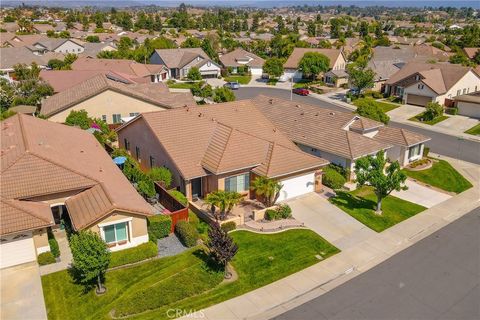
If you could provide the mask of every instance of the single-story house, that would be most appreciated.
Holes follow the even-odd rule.
[[[112,72],[117,74],[124,78],[137,83],[148,83],[150,82],[155,83],[162,82],[168,78],[168,71],[164,65],[152,65],[139,63],[133,60],[121,59],[101,59],[85,57],[79,57],[72,63],[71,68],[72,70],[83,71],[97,71]]]
[[[164,110],[188,105],[191,106],[196,104],[190,92],[184,93],[171,93],[163,83],[136,83],[126,82],[110,74],[98,74],[43,100],[41,105],[40,114],[48,117],[51,121],[63,123],[72,110],[84,110],[88,112],[89,116],[101,119],[107,123],[112,124],[122,122],[122,118],[135,116],[140,113],[144,112]],[[68,71],[66,77],[70,74]]]
[[[340,69],[342,70],[331,70],[325,73],[324,77],[324,81],[327,85],[335,87],[340,87],[349,83],[349,76],[345,69]]]
[[[112,251],[133,247],[148,241],[147,223],[146,218],[154,213],[154,209],[140,196],[118,168],[93,135],[86,131],[22,114],[17,114],[1,122],[1,147],[0,198],[1,202],[0,221],[1,252],[0,269],[36,260],[37,255],[50,250],[46,231],[52,227],[56,233],[62,221],[71,221],[71,225],[74,230],[91,230],[100,234]]]
[[[238,67],[247,67],[249,72],[253,75],[262,75],[263,71],[263,65],[265,60],[260,57],[241,48],[236,48],[236,49],[224,55],[220,56],[220,61],[225,68],[231,68],[233,74],[237,73]]]
[[[307,154],[300,149],[259,111],[252,100],[233,102],[203,106],[182,108],[159,112],[144,113],[117,129],[120,147],[125,148],[140,164],[144,170],[154,166],[165,166],[173,172],[173,185],[185,194],[189,200],[205,197],[208,193],[219,190],[236,191],[247,197],[255,197],[250,187],[257,175],[277,180],[283,185],[278,201],[289,199],[321,189],[321,168],[328,164],[327,160]]]
[[[455,105],[458,109],[458,114],[469,117],[476,118],[480,119],[480,91],[458,96],[454,98],[455,102]]]
[[[284,64],[284,75],[289,79],[293,78],[294,81],[302,78],[303,74],[298,66],[305,53],[314,52],[322,54],[328,57],[330,61],[329,70],[345,70],[346,66],[346,59],[342,50],[340,49],[332,49],[310,48],[294,48],[292,53]]]
[[[385,93],[390,96],[394,95],[402,98],[403,103],[421,106],[425,106],[430,102],[437,102],[443,105],[452,105],[454,97],[480,90],[480,76],[471,68],[453,64],[445,63],[439,63],[433,64],[421,62],[410,62],[393,75],[385,83]]]
[[[211,60],[205,52],[200,48],[179,48],[175,49],[156,49],[154,53],[150,57],[150,64],[155,65],[161,64],[168,68],[168,77],[174,79],[181,79],[186,78],[189,70],[193,67],[197,67],[199,70],[203,78],[217,78],[221,72],[221,66]]]
[[[355,160],[365,156],[376,154],[379,150],[384,150],[390,160],[394,161],[398,160],[402,167],[418,159],[417,152],[410,153],[406,158],[396,149],[402,149],[403,155],[412,147],[420,144],[422,151],[424,142],[429,140],[428,137],[405,130],[396,133],[401,133],[408,138],[408,142],[393,139],[383,138],[383,136],[391,135],[395,128],[386,127],[382,123],[347,112],[342,112],[330,110],[311,105],[264,96],[259,96],[253,100],[256,106],[279,130],[283,132],[304,151],[327,160],[348,169],[353,172]]]

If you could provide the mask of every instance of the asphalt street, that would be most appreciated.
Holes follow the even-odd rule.
[[[375,267],[327,293],[285,313],[275,318],[277,320],[316,320],[327,319],[360,320],[420,319],[425,320],[435,319],[476,320],[480,319],[480,207]]]
[[[462,139],[449,135],[435,132],[397,122],[391,121],[389,125],[395,127],[401,127],[433,138],[426,144],[432,152],[473,163],[480,164],[480,143],[474,141]],[[235,92],[237,99],[247,99],[252,98],[260,94],[287,99],[290,99],[290,92],[286,90],[271,88],[243,87]],[[302,103],[306,103],[324,108],[340,111],[350,111],[342,107],[307,96],[307,97],[297,95],[293,95],[293,100]]]

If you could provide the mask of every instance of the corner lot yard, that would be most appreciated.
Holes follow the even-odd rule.
[[[404,168],[404,172],[411,178],[415,179],[424,183],[441,189],[450,192],[460,193],[472,187],[472,184],[467,180],[446,161],[444,160],[434,160],[432,167],[428,169],[420,171],[411,171]]]
[[[388,102],[375,100],[371,98],[361,98],[354,101],[353,102],[354,105],[357,106],[363,101],[367,101],[375,105],[379,108],[385,113],[386,113],[399,107],[401,105],[397,104],[390,103]]]
[[[167,310],[171,308],[185,310],[198,310],[242,294],[270,283],[319,262],[315,255],[319,254],[326,258],[340,251],[309,229],[298,229],[270,235],[253,233],[246,231],[238,231],[231,233],[238,246],[239,250],[232,263],[238,275],[238,279],[232,282],[223,282],[223,273],[211,266],[203,250],[197,247],[178,255],[146,262],[142,264],[108,272],[106,281],[107,293],[102,296],[96,296],[93,289],[85,293],[83,286],[74,283],[66,270],[41,277],[47,310],[49,319],[100,319],[125,316],[134,319],[168,319]]]
[[[371,187],[363,187],[350,192],[337,191],[337,197],[330,198],[330,202],[338,207],[362,223],[375,231],[380,232],[427,209],[420,205],[406,201],[390,195],[383,199],[382,204],[382,215],[375,214],[376,204],[376,197]]]
[[[245,76],[237,75],[231,75],[224,78],[224,81],[229,82],[237,82],[240,84],[246,85],[247,84],[251,81],[251,76],[249,75],[243,75]]]

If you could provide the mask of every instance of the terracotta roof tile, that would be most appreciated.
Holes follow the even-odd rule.
[[[429,137],[410,131],[404,129],[392,127],[384,127],[379,129],[378,133],[374,137],[374,139],[380,141],[387,143],[408,147],[424,142],[431,140]]]
[[[315,52],[323,54],[329,58],[330,62],[330,68],[334,68],[333,67],[339,56],[343,52],[339,49],[333,49],[311,48],[294,48],[292,53],[284,64],[284,68],[291,69],[297,69],[300,61],[306,52]]]
[[[0,234],[4,235],[14,233],[21,231],[32,230],[53,225],[54,222],[50,206],[50,204],[27,201],[11,200],[6,200],[2,198],[0,201],[1,203],[0,209],[1,214],[0,225]]]

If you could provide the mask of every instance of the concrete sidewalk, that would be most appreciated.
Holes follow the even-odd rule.
[[[338,254],[301,271],[268,285],[240,296],[213,306],[203,310],[205,319],[213,320],[246,319],[269,319],[323,294],[371,268],[422,239],[469,212],[480,205],[479,195],[480,166],[456,160],[450,159],[453,166],[474,184],[474,187],[392,227],[381,233],[372,233],[363,239],[352,243]],[[322,216],[318,216],[318,226],[322,223]],[[182,319],[189,319],[188,316]]]

